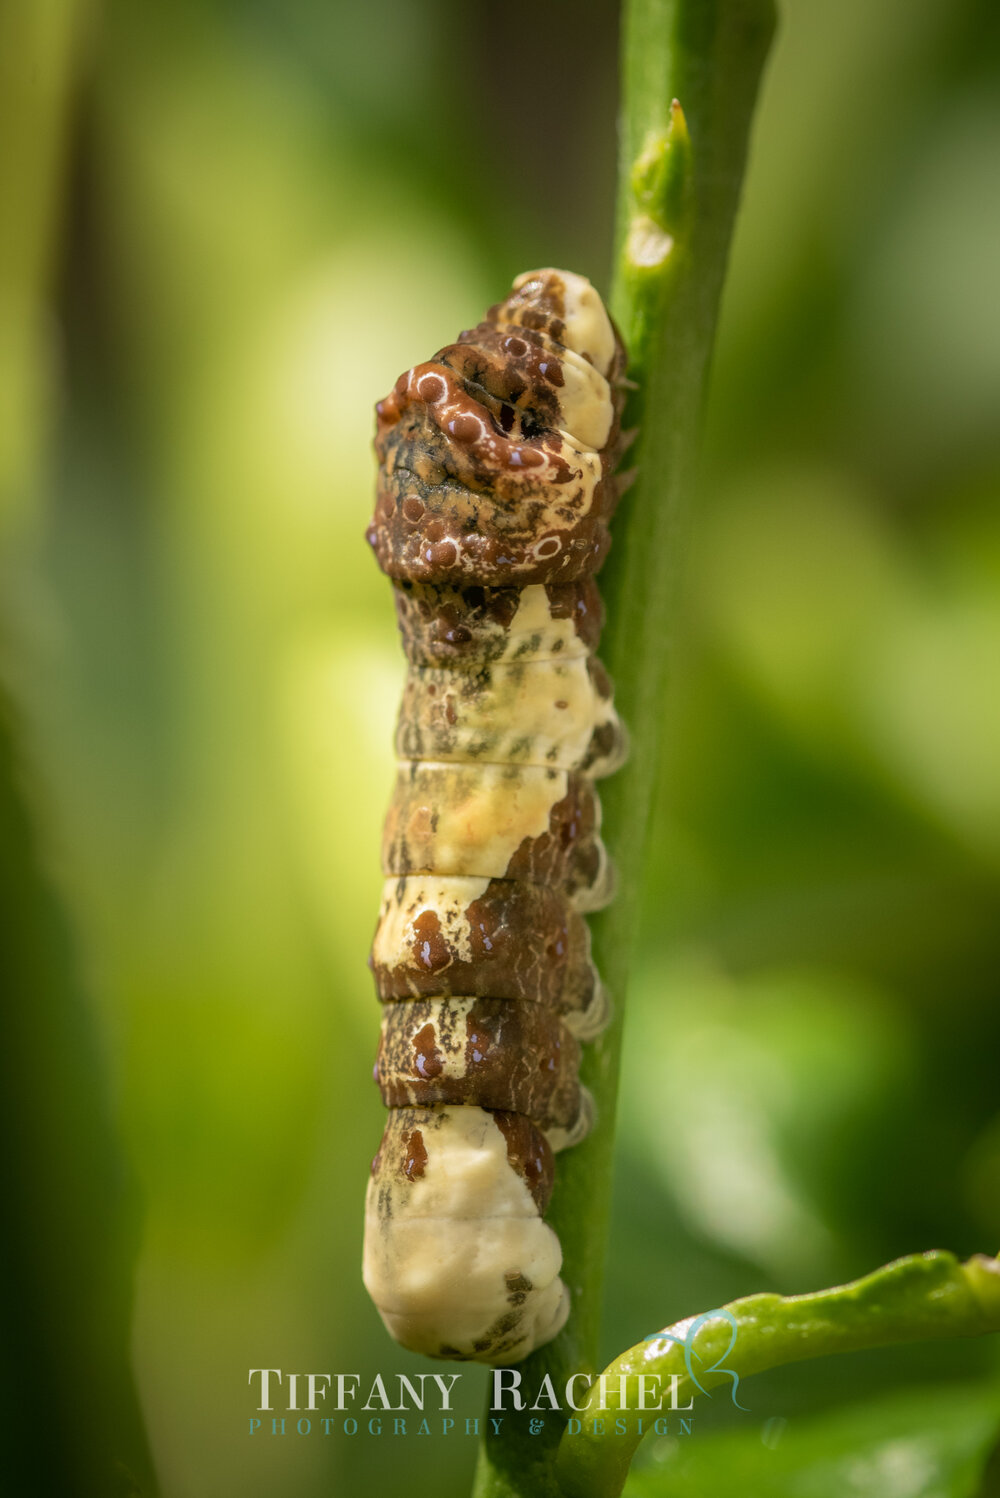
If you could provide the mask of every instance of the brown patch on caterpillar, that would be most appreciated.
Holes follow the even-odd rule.
[[[566,794],[552,805],[547,831],[536,838],[526,837],[511,857],[506,872],[511,879],[557,880],[570,895],[586,900],[585,909],[596,909],[610,898],[611,888],[607,882],[608,858],[598,835],[600,816],[596,794],[590,781],[579,775],[569,775]]]
[[[508,1299],[511,1305],[518,1306],[522,1304],[533,1287],[530,1279],[520,1273],[509,1273],[505,1276],[508,1292]]]
[[[574,586],[545,585],[552,619],[571,619],[574,628],[588,652],[596,651],[604,621],[603,603],[596,584],[592,578],[586,578]]]
[[[423,1176],[428,1157],[421,1130],[413,1129],[404,1139],[404,1150],[401,1167],[403,1175],[411,1182]],[[380,1161],[378,1155],[371,1174],[375,1175],[375,1166]]]
[[[387,882],[370,961],[381,1000],[466,995],[542,1004],[574,1024],[592,1005],[598,980],[591,958],[590,934],[585,919],[554,889],[523,881],[498,880],[434,879],[418,876]],[[435,971],[413,957],[413,932],[425,911],[433,911],[448,961]]]
[[[545,1214],[554,1182],[554,1162],[552,1150],[544,1136],[529,1119],[515,1112],[497,1110],[492,1113],[493,1121],[504,1137],[508,1162],[528,1187],[540,1214]]]
[[[606,669],[601,661],[597,657],[593,656],[588,659],[587,667],[597,693],[602,699],[609,700],[613,697],[613,685]]]
[[[428,874],[518,879],[553,885],[582,901],[580,908],[596,908],[610,896],[606,878],[607,856],[598,834],[599,808],[592,782],[582,775],[538,767],[504,764],[465,765],[412,762],[400,766],[383,833],[382,865],[385,876]]]
[[[416,966],[429,975],[437,975],[451,963],[452,957],[441,931],[440,922],[436,913],[432,910],[424,910],[413,920],[411,948]]]
[[[437,1033],[433,1024],[427,1023],[411,1036],[410,1044],[413,1054],[410,1069],[415,1076],[425,1082],[431,1082],[440,1076],[443,1068],[442,1054],[437,1044]],[[384,1089],[386,1085],[384,1064],[380,1057],[378,1063],[380,1084]],[[435,1097],[426,1099],[410,1098],[405,1100],[410,1102],[427,1101],[445,1101],[450,1099]]]
[[[384,1104],[391,1108],[474,1104],[482,1108],[524,1115],[545,1132],[554,1132],[557,1142],[586,1128],[579,1078],[579,1043],[556,1016],[540,1006],[466,997],[450,999],[437,998],[387,1006],[383,1019],[377,1065],[379,1085]]]
[[[406,657],[413,665],[479,669],[498,660],[544,659],[586,654],[597,647],[604,615],[597,587],[591,576],[563,585],[546,584],[543,598],[526,600],[534,607],[522,607],[524,590],[509,586],[504,588],[396,581],[394,591],[397,620]]]
[[[588,754],[582,768],[593,773],[593,767],[600,766],[602,774],[610,773],[624,760],[624,743],[622,731],[616,722],[606,722],[595,728],[588,750]]]
[[[492,1358],[499,1359],[506,1350],[516,1345],[517,1339],[508,1336],[519,1326],[520,1317],[516,1309],[499,1316],[482,1337],[475,1339],[473,1346],[476,1354],[490,1353]]]

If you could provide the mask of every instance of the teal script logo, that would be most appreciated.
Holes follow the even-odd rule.
[[[732,1379],[732,1401],[737,1408],[746,1409],[736,1398],[740,1380],[738,1372],[723,1365],[737,1342],[738,1325],[732,1313],[720,1307],[703,1313],[693,1319],[682,1339],[667,1329],[644,1337],[645,1342],[672,1341],[683,1348],[686,1372],[694,1387],[701,1393],[711,1397],[700,1381],[694,1369],[694,1359],[700,1364],[704,1361],[694,1348],[693,1343],[698,1331],[707,1322],[720,1319],[726,1322],[731,1330],[727,1348],[712,1366],[703,1370],[703,1375],[717,1373],[727,1375]]]

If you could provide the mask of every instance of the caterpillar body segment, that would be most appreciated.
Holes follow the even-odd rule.
[[[394,586],[401,637],[409,665],[397,726],[398,773],[383,835],[384,896],[370,960],[384,1014],[375,1075],[390,1115],[367,1188],[364,1281],[389,1331],[408,1348],[438,1357],[514,1363],[558,1334],[570,1310],[558,1239],[543,1218],[553,1183],[554,1154],[579,1142],[592,1124],[593,1101],[579,1081],[580,1047],[607,1023],[608,1001],[592,962],[585,913],[609,902],[614,876],[601,839],[596,779],[618,768],[627,750],[609,679],[595,654],[603,617],[594,577],[610,545],[608,526],[616,502],[625,352],[599,297],[585,278],[550,269],[527,273],[479,325],[403,375],[377,409],[378,487],[369,541]]]

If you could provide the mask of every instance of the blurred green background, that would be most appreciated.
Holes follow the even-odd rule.
[[[389,591],[361,540],[372,492],[371,407],[398,373],[474,321],[525,266],[563,263],[608,286],[615,147],[617,6],[248,0],[0,0],[0,531],[3,676],[13,760],[3,762],[6,1166],[7,1416],[19,1492],[86,1492],[87,1442],[107,1421],[142,1486],[142,1419],[165,1498],[408,1492],[414,1498],[467,1491],[475,1443],[464,1437],[249,1437],[248,1368],[383,1373],[431,1368],[391,1345],[360,1286],[361,1209],[383,1113],[370,1078],[378,1016],[365,960],[379,897],[378,834],[390,784],[390,733],[402,672]],[[1000,295],[1000,26],[986,0],[788,0],[762,97],[721,325],[700,494],[675,629],[662,782],[629,1019],[605,1338],[608,1357],[658,1325],[757,1289],[813,1289],[921,1247],[995,1251],[1000,1244]],[[854,1357],[767,1376],[746,1389],[751,1415],[707,1405],[696,1430],[733,1422],[764,1452],[819,1413],[920,1384],[924,1401],[991,1377],[997,1352],[981,1342]],[[684,1453],[667,1437],[646,1455],[668,1480]],[[483,1373],[466,1370],[460,1417],[479,1415]]]

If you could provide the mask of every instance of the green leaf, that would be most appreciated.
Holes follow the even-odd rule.
[[[631,1474],[625,1490],[626,1498],[793,1498],[977,1498],[990,1452],[1000,1431],[1000,1388],[953,1385],[894,1394],[818,1417],[786,1422],[779,1417],[744,1422],[743,1428],[700,1439],[695,1429],[689,1436],[660,1438],[651,1453],[655,1464]]]
[[[603,1416],[606,1381],[624,1380],[633,1410],[640,1408],[644,1377],[650,1393],[664,1386],[649,1379],[671,1380],[673,1408],[683,1409],[692,1396],[731,1381],[733,1398],[745,1377],[784,1364],[837,1353],[909,1342],[971,1336],[1000,1331],[1000,1260],[977,1255],[962,1264],[948,1251],[932,1251],[900,1259],[850,1283],[814,1293],[787,1297],[767,1293],[749,1296],[677,1323],[628,1350],[604,1371],[608,1377],[593,1384],[573,1426],[567,1428],[558,1455],[559,1480],[571,1498],[604,1498],[624,1491],[631,1459],[649,1427],[625,1419],[611,1428]]]

